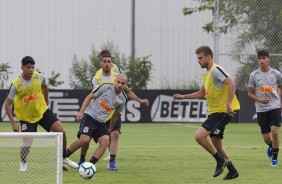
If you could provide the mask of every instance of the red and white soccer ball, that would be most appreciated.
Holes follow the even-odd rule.
[[[95,165],[90,162],[84,162],[84,164],[83,162],[79,168],[79,175],[83,178],[89,180],[93,178],[96,174],[97,171]]]

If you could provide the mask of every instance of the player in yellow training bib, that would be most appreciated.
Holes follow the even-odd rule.
[[[219,176],[223,171],[226,165],[229,171],[229,173],[222,179],[226,180],[230,180],[238,177],[239,175],[238,171],[235,168],[226,150],[223,146],[223,138],[224,132],[226,125],[230,122],[231,118],[236,115],[235,110],[240,110],[240,105],[235,94],[235,82],[229,74],[225,72],[223,68],[213,62],[213,53],[211,49],[207,46],[200,46],[196,51],[198,62],[200,64],[201,68],[205,68],[206,70],[203,74],[203,85],[199,91],[189,94],[182,95],[180,94],[173,94],[173,100],[180,99],[187,99],[206,98],[208,107],[208,118],[196,132],[195,137],[196,141],[216,159],[217,165],[213,177]]]
[[[67,141],[65,132],[64,128],[62,124],[48,107],[48,89],[44,75],[42,73],[34,72],[35,62],[33,58],[29,56],[27,56],[22,59],[22,74],[13,81],[6,99],[5,105],[5,109],[8,117],[10,121],[14,132],[37,132],[37,126],[39,125],[43,127],[47,132],[63,132],[63,158],[64,170],[68,170],[66,164],[76,169],[78,166],[76,163],[70,160],[66,156],[66,147]],[[20,171],[27,171],[27,156],[30,150],[32,142],[32,138],[25,138],[22,146],[20,152]],[[15,116],[20,122],[20,128],[17,124],[13,116],[11,107],[13,103]]]

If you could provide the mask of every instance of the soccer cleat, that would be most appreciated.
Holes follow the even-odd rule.
[[[27,163],[25,162],[20,162],[19,169],[19,171],[24,172],[27,170]]]
[[[269,147],[268,146],[267,153],[268,158],[272,158],[272,149],[273,148]]]
[[[81,165],[81,164],[85,162],[86,161],[81,161],[81,159],[78,163],[78,169]]]
[[[68,158],[63,158],[63,164],[64,164],[76,169],[77,167],[78,169],[78,164],[73,161],[72,161]]]
[[[278,164],[277,160],[272,160],[271,165],[271,166],[275,167],[279,165]]]
[[[110,170],[117,170],[117,168],[115,162],[109,162],[108,167],[106,167]]]
[[[63,164],[62,167],[63,171],[68,171],[68,169],[67,165]]]
[[[234,179],[238,177],[239,177],[239,173],[236,171],[234,172],[230,172],[222,179],[225,180],[229,180]]]
[[[213,177],[216,177],[220,175],[220,173],[221,175],[223,171],[226,166],[227,161],[226,163],[224,159],[223,162],[217,163],[216,169],[214,173]]]
[[[110,160],[110,152],[109,155],[106,157],[102,159],[104,160]]]

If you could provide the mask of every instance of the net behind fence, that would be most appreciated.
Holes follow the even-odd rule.
[[[0,133],[0,173],[1,183],[17,184],[21,183],[26,184],[45,184],[62,183],[62,133],[47,133]],[[20,171],[20,163],[26,155],[26,165],[27,167]]]

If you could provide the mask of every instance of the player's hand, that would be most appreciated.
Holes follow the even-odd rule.
[[[183,95],[179,94],[174,94],[172,97],[174,102],[176,99],[183,99]]]
[[[109,127],[108,131],[108,135],[111,136],[111,135],[112,129],[111,131]]]
[[[82,118],[84,114],[82,112],[78,112],[77,117],[76,115],[76,119],[78,122],[81,121]]]
[[[146,105],[144,106],[149,106],[149,100],[147,99],[142,99],[141,98],[140,103]]]
[[[12,122],[12,128],[14,132],[19,132],[20,130],[18,125],[14,122],[13,124]]]
[[[226,104],[227,114],[230,116],[235,117],[236,113],[235,110],[234,112],[231,106],[231,104]]]
[[[261,99],[260,97],[259,102],[263,104],[268,104],[270,101],[270,99],[266,97],[262,98]]]

